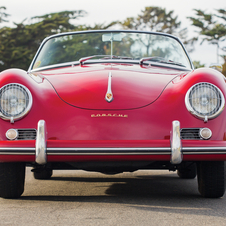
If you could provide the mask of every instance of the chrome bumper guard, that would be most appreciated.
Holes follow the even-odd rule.
[[[44,120],[40,120],[38,123],[37,134],[35,152],[35,162],[42,165],[47,163],[47,153],[46,155],[47,149],[47,145],[46,147],[47,141],[47,135],[46,124]],[[170,162],[173,164],[180,164],[182,161],[183,157],[182,152],[182,148],[180,136],[180,122],[178,121],[173,121],[172,124],[172,128],[170,140],[171,142],[171,158]]]
[[[47,163],[46,147],[47,139],[47,135],[46,124],[44,120],[40,120],[38,123],[37,134],[36,142],[35,153],[35,162],[42,165]]]
[[[181,141],[180,136],[180,122],[178,121],[173,121],[172,124],[172,129],[170,138],[171,144],[171,161],[169,161],[173,164],[180,164],[182,161],[183,157],[181,149],[182,149]]]

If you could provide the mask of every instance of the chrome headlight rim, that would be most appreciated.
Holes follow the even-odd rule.
[[[27,115],[31,108],[33,103],[33,100],[32,95],[29,89],[25,86],[21,84],[17,83],[8,83],[0,88],[0,100],[1,98],[2,92],[8,88],[13,87],[19,87],[24,91],[25,91],[28,97],[28,103],[26,107],[22,112],[15,116],[9,116],[5,114],[4,113],[0,107],[0,118],[4,119],[2,120],[7,120],[13,122],[22,118],[26,115]]]
[[[213,119],[220,115],[222,112],[225,106],[225,99],[223,94],[221,90],[215,85],[211,83],[205,82],[199,82],[201,83],[197,83],[190,88],[187,92],[185,98],[185,104],[188,111],[193,115],[200,119],[204,119],[204,121],[208,119]],[[191,93],[194,89],[195,88],[201,85],[205,86],[205,85],[215,89],[218,93],[220,97],[220,103],[217,111],[213,111],[215,112],[211,114],[201,114],[192,107],[190,102],[189,99]]]

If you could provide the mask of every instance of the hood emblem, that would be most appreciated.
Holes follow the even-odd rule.
[[[108,87],[107,92],[105,96],[105,100],[110,103],[111,102],[112,102],[114,98],[113,99],[113,94],[111,88],[111,84],[112,76],[111,72],[109,72],[108,79]]]

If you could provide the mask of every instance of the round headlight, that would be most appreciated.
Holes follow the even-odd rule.
[[[209,119],[217,117],[222,111],[224,108],[225,104],[225,100],[223,95],[219,88],[218,89],[215,85],[208,83],[197,83],[189,89],[186,95],[185,99],[185,103],[188,110],[190,112],[196,116],[203,119]]]
[[[21,118],[28,113],[31,108],[32,104],[32,96],[29,90],[24,86],[20,84],[13,83],[3,86],[0,90],[0,117],[6,120],[16,120]]]

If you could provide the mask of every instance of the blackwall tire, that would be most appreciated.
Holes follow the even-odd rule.
[[[200,193],[203,197],[212,198],[219,198],[223,196],[225,192],[225,163],[222,161],[217,161],[215,162],[198,162],[197,164],[197,168],[198,188]]]
[[[50,179],[52,175],[52,170],[50,169],[44,169],[40,171],[34,171],[33,174],[34,178],[37,179],[41,180]]]
[[[182,166],[178,168],[177,173],[180,178],[185,179],[194,179],[196,177],[197,173],[197,171],[196,164],[191,162],[187,162],[186,164],[186,162],[182,165],[180,165]]]
[[[10,163],[0,163],[0,197],[7,198],[11,199],[18,198],[22,195],[24,191],[25,171],[26,166],[25,163],[21,163],[14,162]]]

